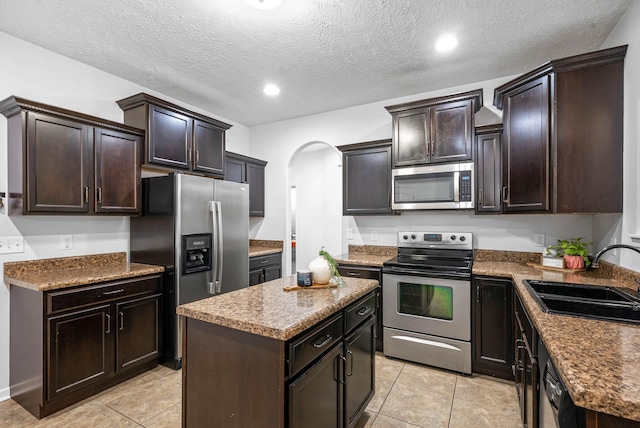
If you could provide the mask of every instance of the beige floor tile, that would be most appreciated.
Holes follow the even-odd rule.
[[[418,388],[400,384],[396,382],[378,414],[388,416],[415,425],[426,427],[447,427],[453,398],[453,394],[442,394],[428,389]]]
[[[375,393],[370,402],[367,406],[367,411],[375,412],[379,412],[379,411],[387,397],[394,383],[394,381],[376,376],[375,385]]]
[[[376,418],[378,413],[372,412],[367,409],[363,413],[355,425],[354,428],[371,428],[373,422]]]
[[[78,428],[98,428],[125,427],[129,428],[140,427],[138,424],[100,402],[94,400],[85,403],[68,411],[57,413],[46,418],[41,421],[43,427],[52,428],[67,428],[71,427]]]
[[[152,371],[148,371],[113,387],[91,397],[105,404],[106,404],[122,396],[129,395],[134,391],[140,388],[140,386],[152,381],[160,378]]]
[[[14,401],[11,398],[0,403],[0,427],[12,427],[23,428],[37,426],[39,422],[37,418],[36,418]]]
[[[122,394],[112,401],[105,403],[110,407],[118,412],[139,423],[143,424],[150,419],[180,402],[181,398],[181,386],[174,382],[167,382],[166,380],[153,378],[142,381],[136,388],[132,389],[126,394]]]
[[[395,381],[403,367],[404,367],[405,363],[401,361],[387,358],[382,354],[376,352],[375,361],[376,378],[383,378]]]
[[[173,428],[181,426],[182,404],[179,402],[168,409],[164,411],[152,418],[144,424],[145,428]]]
[[[405,364],[396,381],[397,384],[401,384],[411,388],[429,389],[429,391],[452,396],[455,388],[457,375],[446,371],[422,365],[409,363]]]
[[[463,427],[522,427],[520,417],[515,386],[477,377],[459,377],[456,386],[450,424],[450,428]]]
[[[421,428],[419,427],[400,420],[383,415],[378,415],[371,426],[371,428]]]

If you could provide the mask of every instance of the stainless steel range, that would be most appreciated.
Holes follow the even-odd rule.
[[[473,258],[472,234],[456,232],[398,232],[398,257],[383,264],[383,321],[384,355],[430,365],[464,373],[471,373],[471,274]]]

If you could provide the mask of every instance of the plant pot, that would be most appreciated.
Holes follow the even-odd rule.
[[[564,255],[565,264],[566,268],[571,269],[583,269],[585,265],[584,260],[582,256],[572,255]]]

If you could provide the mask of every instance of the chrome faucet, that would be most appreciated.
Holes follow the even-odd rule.
[[[604,253],[610,250],[618,248],[624,248],[632,250],[640,254],[640,248],[629,245],[623,244],[615,244],[604,247],[603,249],[602,249],[594,256],[592,264],[592,268],[598,268],[598,262]]]

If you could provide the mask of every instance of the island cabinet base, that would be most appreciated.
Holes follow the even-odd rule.
[[[622,418],[602,413],[597,412],[590,410],[586,410],[586,428],[640,428],[640,422]]]
[[[284,366],[285,342],[189,318],[186,318],[185,339],[183,358],[183,427],[248,427],[263,423],[271,427],[285,427],[285,396],[284,387],[285,379]]]

